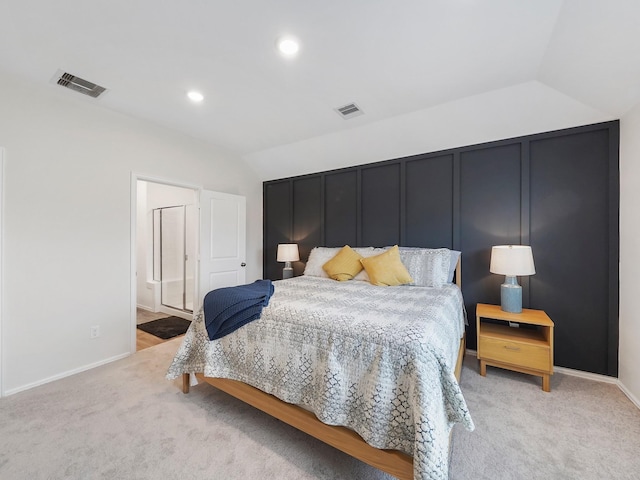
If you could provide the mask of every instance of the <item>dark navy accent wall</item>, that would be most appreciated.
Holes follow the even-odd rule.
[[[302,239],[299,246],[300,258],[307,258],[312,247],[323,243],[322,226],[322,200],[321,178],[317,177],[309,177],[296,180],[292,182],[293,186],[292,213],[293,217],[292,230],[292,238]],[[294,275],[298,275],[302,274],[303,270],[301,263],[294,266]]]
[[[265,278],[281,278],[283,265],[276,262],[277,246],[280,243],[290,243],[292,236],[292,224],[291,207],[292,203],[291,194],[292,187],[290,181],[283,181],[281,182],[272,182],[263,185],[263,236],[264,240],[263,261],[263,274]],[[273,259],[267,263],[266,259]]]
[[[324,224],[325,239],[324,246],[342,246],[346,244],[357,245],[358,227],[358,194],[357,181],[359,172],[353,170],[318,176],[324,183],[325,200],[324,198],[325,214],[321,220]],[[331,220],[326,222],[326,218]]]
[[[404,246],[439,245],[450,249],[453,245],[453,155],[446,155],[414,159],[406,162],[405,197],[405,220],[403,242]],[[430,225],[439,225],[435,229]]]
[[[460,153],[460,242],[458,250],[463,252],[462,282],[469,321],[468,336],[474,339],[470,344],[475,346],[476,342],[475,307],[476,303],[500,304],[500,286],[505,277],[489,273],[491,246],[505,244],[520,244],[520,231],[521,199],[520,195],[521,165],[520,144],[514,143],[505,145],[476,148]],[[523,289],[523,305],[528,306],[525,298]]]
[[[383,165],[362,167],[361,172],[361,208],[362,216],[360,245],[392,245],[400,243],[401,212],[400,207],[401,190],[400,175],[401,163],[391,163]]]
[[[277,243],[297,242],[300,246],[301,262],[294,263],[294,273],[301,274],[309,252],[315,246],[382,246],[393,245],[454,248],[463,252],[462,285],[469,320],[468,348],[476,349],[475,306],[478,302],[499,304],[499,287],[504,277],[489,273],[491,246],[501,244],[531,244],[537,272],[534,276],[521,278],[524,307],[544,309],[555,322],[555,365],[617,377],[618,331],[619,183],[619,122],[614,121],[403,158],[264,183],[264,278],[280,279],[283,265],[276,262]]]
[[[610,241],[608,228],[609,216],[609,165],[601,159],[608,157],[609,145],[608,131],[600,130],[531,141],[531,244],[533,252],[539,252],[534,258],[538,274],[530,278],[531,302],[545,306],[549,317],[558,319],[555,329],[555,341],[561,345],[574,345],[571,349],[556,349],[555,359],[559,364],[601,373],[608,362],[608,323],[601,320],[608,318],[609,297],[606,293],[612,280],[617,283],[619,277],[609,279],[609,255]]]

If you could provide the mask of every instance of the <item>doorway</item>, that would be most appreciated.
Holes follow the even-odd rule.
[[[197,211],[194,204],[154,208],[152,212],[153,226],[153,281],[160,283],[160,302],[162,306],[193,314],[193,302],[194,298],[196,246],[195,237]]]
[[[197,189],[189,188],[146,180],[136,179],[137,208],[136,223],[136,324],[168,316],[178,316],[189,320],[192,318],[195,287],[198,231],[197,206]]]
[[[245,283],[246,251],[246,199],[242,196],[205,190],[200,187],[175,183],[132,174],[131,181],[131,275],[132,285],[131,308],[131,353],[137,352],[138,328],[138,312],[142,313],[142,321],[150,321],[160,317],[177,316],[191,320],[194,314],[188,310],[198,310],[206,293],[210,290]],[[174,288],[179,292],[177,300],[168,286],[165,295],[165,302],[162,301],[162,276],[155,275],[162,267],[162,256],[154,253],[154,230],[159,228],[162,235],[161,216],[165,219],[165,225],[185,225],[184,233],[168,232],[164,236],[174,236],[172,242],[177,243],[181,234],[185,239],[184,247],[178,247],[165,261],[165,277],[173,278],[178,285],[182,275],[183,285]],[[154,215],[158,218],[154,225]]]

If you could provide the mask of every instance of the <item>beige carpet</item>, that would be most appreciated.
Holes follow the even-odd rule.
[[[0,400],[0,479],[283,479],[342,479],[387,480],[391,478],[206,385],[194,387],[189,395],[181,394],[179,382],[165,381],[164,374],[181,338],[139,352],[132,357]],[[543,393],[533,378],[493,369],[485,379],[476,374],[474,359],[467,359],[463,375],[463,389],[478,429],[473,433],[455,429],[450,478],[455,479],[530,479],[535,478],[618,479],[640,478],[640,413],[615,386],[559,375],[554,375],[551,394]]]
[[[474,479],[500,480],[525,479],[566,479],[587,480],[640,479],[640,410],[614,385],[556,373],[552,376],[550,393],[542,392],[540,378],[491,367],[487,367],[487,377],[481,377],[478,372],[477,359],[466,356],[461,385],[477,429],[473,433],[456,427],[453,441],[451,480]]]

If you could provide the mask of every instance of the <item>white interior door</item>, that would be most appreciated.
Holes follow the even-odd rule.
[[[201,305],[205,294],[214,289],[244,284],[246,280],[245,268],[246,264],[246,198],[241,196],[202,190],[200,196],[200,251],[198,292],[197,305]]]

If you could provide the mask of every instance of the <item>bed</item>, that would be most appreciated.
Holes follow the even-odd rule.
[[[355,457],[400,479],[444,479],[448,477],[450,433],[454,424],[459,423],[472,431],[473,424],[458,382],[464,350],[465,313],[459,284],[460,269],[457,261],[457,284],[447,282],[437,286],[375,286],[366,281],[336,281],[319,274],[313,276],[313,263],[323,263],[325,258],[310,258],[303,276],[274,282],[274,293],[259,319],[218,340],[209,342],[201,311],[197,313],[166,375],[170,380],[183,375],[183,391],[188,392],[190,374]],[[404,254],[408,264],[417,257],[416,251]],[[374,256],[380,249],[372,249],[365,252]]]

